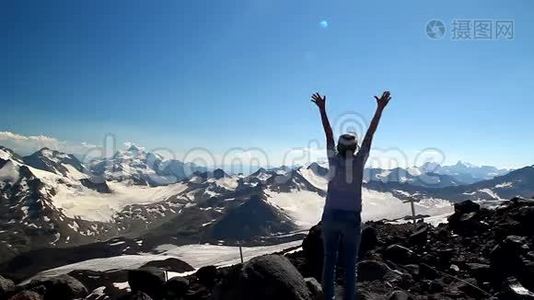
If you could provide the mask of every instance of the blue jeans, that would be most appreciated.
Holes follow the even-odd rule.
[[[344,300],[356,300],[356,278],[357,274],[356,267],[361,234],[361,219],[360,212],[337,210],[324,210],[322,218],[322,227],[324,255],[322,279],[323,292],[327,300],[335,300],[335,271],[338,254],[342,247],[343,254],[344,278]]]

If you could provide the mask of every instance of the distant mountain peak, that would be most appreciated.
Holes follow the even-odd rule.
[[[80,161],[73,155],[54,150],[44,147],[30,155],[26,156],[22,158],[25,164],[35,168],[47,171],[58,174],[59,173],[66,176],[69,172],[66,166],[70,166],[79,172],[83,172],[84,168]]]
[[[472,168],[476,168],[477,166],[473,164],[459,160],[458,160],[456,164],[454,165],[460,167]]]
[[[215,169],[212,173],[212,177],[216,179],[224,178],[229,176],[223,169],[217,168],[219,169]]]
[[[134,143],[128,142],[126,144],[125,142],[126,149],[127,147],[126,151],[131,152],[144,152],[144,147],[142,147]]]

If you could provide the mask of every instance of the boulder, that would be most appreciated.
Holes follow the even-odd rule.
[[[493,280],[493,273],[491,269],[490,265],[486,264],[476,263],[466,263],[466,267],[470,272],[477,280],[481,282]]]
[[[303,239],[302,245],[303,253],[305,261],[305,273],[309,274],[318,280],[321,280],[322,273],[323,259],[323,248],[322,239],[321,222],[310,229],[307,236]]]
[[[153,300],[153,298],[149,296],[149,295],[141,291],[132,291],[132,292],[118,299],[121,300]]]
[[[467,200],[462,202],[454,204],[455,214],[458,213],[463,214],[467,213],[478,212],[480,209],[480,205],[470,200]]]
[[[358,281],[367,281],[382,280],[386,274],[391,270],[385,263],[379,261],[373,260],[364,260],[357,263],[358,277]]]
[[[429,228],[425,225],[426,226],[422,226],[415,231],[415,232],[410,235],[409,239],[409,243],[414,245],[418,245],[423,244],[427,242]]]
[[[389,260],[395,263],[402,264],[410,264],[415,263],[417,259],[415,254],[413,251],[406,247],[396,244],[394,244],[387,247],[384,252],[384,257]]]
[[[322,300],[325,298],[324,297],[321,284],[313,277],[309,277],[304,279],[310,293],[311,297],[312,300]]]
[[[216,267],[214,266],[204,266],[199,269],[195,274],[195,275],[198,279],[200,283],[207,287],[213,287],[215,283],[218,276],[218,271]]]
[[[440,275],[437,270],[433,268],[428,265],[423,263],[419,265],[419,274],[422,278],[431,279],[435,279],[439,277]]]
[[[500,273],[504,275],[509,274],[515,274],[519,270],[520,270],[523,262],[521,256],[521,254],[526,252],[529,248],[525,248],[525,240],[523,237],[515,236],[510,235],[506,237],[503,241],[496,245],[492,250],[490,254],[490,265],[495,272]]]
[[[88,293],[87,289],[80,281],[73,277],[65,274],[53,277],[39,277],[31,281],[25,288],[29,288],[33,290],[44,290],[44,300],[68,300],[77,298],[81,298],[85,297]]]
[[[162,270],[154,268],[142,268],[128,271],[128,282],[132,292],[140,291],[145,293],[153,298],[158,298],[163,291],[164,286],[165,282],[165,272]]]
[[[82,270],[73,270],[67,274],[77,279],[85,285],[88,290],[94,290],[97,288],[104,286],[111,287],[113,282],[126,282],[128,277],[128,270],[112,270],[104,271]]]
[[[525,235],[534,235],[534,206],[529,206],[525,207],[521,207],[518,211],[517,219],[519,222],[519,233],[521,233]]]
[[[233,275],[229,275],[230,281],[218,287],[215,299],[228,300],[250,300],[248,299],[261,300],[281,299],[290,300],[311,300],[311,296],[306,283],[303,277],[287,258],[279,255],[264,255],[252,259],[244,264],[241,269],[234,268]]]
[[[454,204],[455,213],[448,217],[448,224],[451,229],[458,234],[463,235],[471,235],[483,227],[478,218],[478,213],[480,210],[480,205],[469,200]]]
[[[15,285],[13,281],[4,277],[0,276],[0,299],[4,299],[6,297],[15,290]]]
[[[362,231],[361,234],[361,239],[359,253],[359,258],[363,258],[365,254],[369,251],[373,250],[377,246],[378,242],[378,235],[376,230],[377,229],[372,226],[365,226]]]
[[[141,268],[156,268],[164,270],[169,271],[180,273],[191,271],[195,270],[192,266],[185,262],[181,260],[174,258],[168,258],[168,259],[157,261],[151,261],[142,266]]]
[[[171,299],[179,298],[185,295],[187,291],[189,286],[189,282],[190,281],[185,278],[181,277],[174,277],[170,279],[165,283],[166,298]]]
[[[409,294],[404,291],[400,290],[397,290],[390,293],[387,298],[389,300],[413,300],[413,299]]]
[[[43,300],[42,296],[36,292],[32,291],[22,291],[9,298],[9,300]]]

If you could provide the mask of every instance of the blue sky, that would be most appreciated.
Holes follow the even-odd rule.
[[[378,156],[385,149],[400,149],[412,162],[422,150],[430,147],[439,149],[450,163],[459,160],[508,167],[517,167],[534,164],[534,125],[531,120],[534,105],[529,92],[534,86],[534,3],[528,0],[508,1],[453,1],[439,2],[417,1],[249,1],[132,1],[3,1],[0,5],[0,98],[3,108],[0,129],[26,136],[45,135],[65,141],[101,144],[106,134],[112,133],[119,142],[134,141],[149,149],[165,147],[182,154],[194,147],[206,147],[218,155],[234,147],[260,147],[277,163],[288,149],[313,145],[318,140],[323,146],[323,135],[318,114],[308,97],[315,91],[328,94],[328,110],[333,122],[355,111],[369,120],[376,106],[372,96],[386,89],[392,90],[393,100],[384,115],[374,145]],[[453,19],[514,20],[514,40],[453,40],[451,31]],[[441,40],[430,39],[425,32],[427,22],[433,19],[443,20],[448,31]]]

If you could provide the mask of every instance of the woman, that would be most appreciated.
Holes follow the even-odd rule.
[[[345,282],[344,295],[344,300],[353,300],[356,296],[356,265],[361,232],[360,228],[362,203],[361,192],[364,166],[368,157],[373,137],[384,109],[391,99],[389,91],[385,91],[379,99],[376,95],[377,108],[366,134],[358,151],[358,142],[355,136],[351,134],[344,134],[339,137],[337,147],[334,146],[333,133],[325,110],[326,96],[322,96],[318,93],[312,95],[312,100],[319,108],[326,137],[327,153],[329,165],[329,180],[326,200],[322,218],[322,227],[324,251],[324,258],[322,279],[323,291],[326,299],[330,300],[335,299],[335,268],[338,255],[341,245],[344,259],[343,263],[345,274],[344,278]]]

